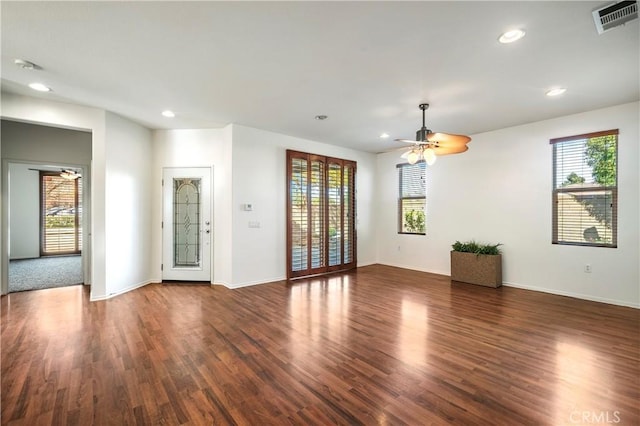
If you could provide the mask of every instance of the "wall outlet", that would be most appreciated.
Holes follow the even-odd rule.
[[[590,273],[592,272],[591,265],[589,264],[585,264],[584,268],[584,272],[586,273]]]

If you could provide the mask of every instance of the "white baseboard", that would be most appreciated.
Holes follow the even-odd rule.
[[[228,283],[222,282],[217,282],[212,285],[222,285],[230,289],[234,289],[251,286],[265,284],[282,281],[286,280],[286,276],[281,276],[283,277],[278,277],[265,280],[252,281],[243,283],[235,284],[232,285]],[[369,262],[356,265],[358,268],[366,266],[370,266],[376,264],[376,262]]]
[[[449,270],[444,272],[438,271],[428,270],[424,268],[417,268],[413,266],[411,266],[395,263],[378,263],[378,264],[386,266],[398,267],[399,268],[406,269],[423,272],[439,275],[450,276]]]
[[[640,303],[634,303],[612,299],[603,298],[579,293],[567,292],[559,290],[527,285],[522,285],[517,283],[503,282],[503,286],[516,288],[540,292],[579,299],[603,303],[640,309]],[[384,265],[396,267],[441,275],[450,277],[450,272],[448,271],[444,272],[432,271],[421,268],[416,268],[412,266],[408,266],[399,264],[387,263],[379,263]]]
[[[508,282],[503,282],[503,286],[516,288],[540,292],[579,299],[603,303],[634,308],[640,309],[640,303],[636,303],[636,304],[624,301],[599,297],[578,293],[569,292],[535,286],[531,286]]]
[[[593,296],[579,293],[569,292],[552,289],[509,282],[503,282],[503,286],[517,288],[527,290],[540,292],[590,301],[640,309],[640,303],[635,303]],[[272,283],[286,280],[286,277],[277,277],[271,279],[232,284],[225,282],[219,282],[211,283],[211,285],[221,285],[229,289],[235,289],[257,285]],[[95,297],[91,296],[90,301],[106,300],[152,283],[162,282],[157,279],[151,279],[126,288],[118,292],[103,296]],[[395,263],[378,263],[382,265],[395,267],[446,276],[450,276],[449,272],[432,271],[421,268],[417,268]],[[361,264],[357,267],[369,266],[377,263]]]
[[[146,280],[146,281],[130,286],[117,292],[111,293],[108,295],[93,297],[95,296],[91,295],[90,300],[91,302],[95,301],[106,300],[114,297],[128,292],[139,288],[152,283],[156,283],[156,280]]]
[[[270,278],[272,279],[254,281],[236,284],[231,285],[227,283],[223,283],[227,288],[231,289],[235,289],[257,285],[266,284],[281,281],[286,280],[286,277],[278,277],[274,278]]]

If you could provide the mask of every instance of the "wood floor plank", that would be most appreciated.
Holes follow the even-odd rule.
[[[182,284],[152,284],[106,301],[89,302],[88,288],[80,286],[11,294],[1,298],[1,425],[126,425],[230,425],[481,424],[561,425],[587,420],[619,419],[619,424],[640,424],[640,310],[505,287],[496,289],[450,282],[448,277],[373,264],[344,274],[230,290],[223,287]]]

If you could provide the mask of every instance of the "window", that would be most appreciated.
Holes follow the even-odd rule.
[[[356,263],[355,193],[356,162],[287,150],[287,277],[292,278],[354,268]]]
[[[604,247],[617,247],[617,141],[618,129],[550,140],[553,147],[553,228],[552,243]]]
[[[41,203],[41,255],[80,254],[82,249],[82,236],[81,221],[82,207],[81,203],[82,197],[82,178],[71,179],[62,178],[59,173],[40,171]]]
[[[422,161],[415,164],[397,164],[399,188],[398,209],[398,233],[407,234],[414,234],[425,235],[426,231],[426,216],[425,212],[426,196],[426,163]]]

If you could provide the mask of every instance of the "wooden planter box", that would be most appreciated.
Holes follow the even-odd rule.
[[[502,255],[479,255],[470,253],[451,251],[451,280],[491,287],[498,287],[502,285]]]

